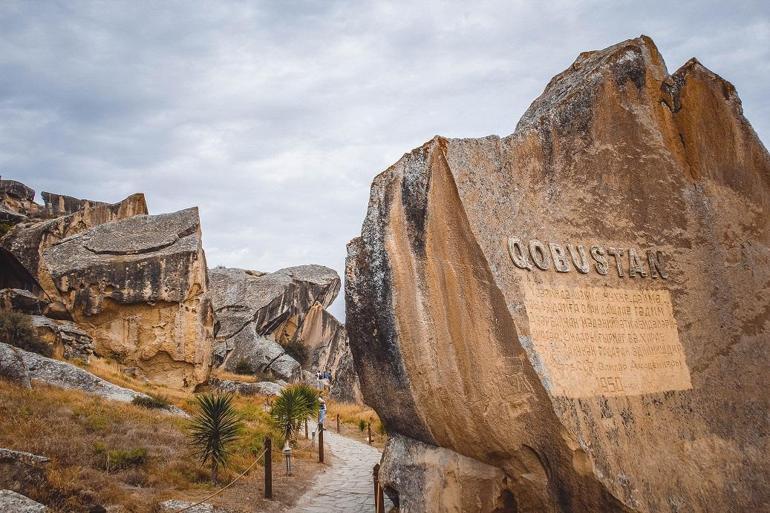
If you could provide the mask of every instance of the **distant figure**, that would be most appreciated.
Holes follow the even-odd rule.
[[[323,425],[325,420],[327,410],[325,400],[321,397],[319,400],[320,405],[319,409],[318,420],[319,425]]]

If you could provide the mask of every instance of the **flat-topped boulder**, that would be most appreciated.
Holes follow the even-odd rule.
[[[770,156],[744,116],[734,86],[693,60],[671,75],[651,39],[642,36],[599,51],[581,54],[571,67],[556,76],[524,115],[512,136],[475,139],[433,138],[375,178],[361,236],[349,244],[346,280],[347,329],[365,400],[400,441],[387,446],[380,481],[407,512],[473,512],[514,511],[655,513],[764,510],[770,499],[764,480],[770,461],[766,438],[770,331]],[[450,453],[480,462],[478,469]]]
[[[207,380],[210,366],[213,319],[208,290],[205,257],[201,244],[200,222],[197,209],[193,208],[174,213],[151,216],[139,215],[96,226],[88,230],[60,241],[44,251],[43,258],[54,285],[78,324],[93,338],[95,354],[116,357],[127,365],[138,367],[150,381],[180,388],[192,387]]]
[[[0,246],[14,256],[18,261],[38,282],[51,298],[58,298],[59,293],[52,281],[49,269],[43,264],[42,255],[45,250],[65,239],[99,225],[134,216],[147,214],[147,208],[144,196],[140,194],[134,194],[115,204],[89,202],[74,213],[53,219],[19,224],[0,240]]]

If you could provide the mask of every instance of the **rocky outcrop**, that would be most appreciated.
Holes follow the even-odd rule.
[[[20,182],[12,180],[4,180],[0,179],[0,223],[4,223],[15,224],[31,217],[37,217],[40,213],[40,207],[34,201],[35,191]]]
[[[107,204],[95,202],[85,202],[80,210],[68,215],[43,221],[19,224],[0,240],[0,246],[12,254],[25,269],[35,278],[52,300],[58,298],[58,292],[51,279],[49,271],[43,263],[42,256],[45,250],[67,238],[102,224],[139,215],[147,214],[146,203],[143,194],[135,194],[116,204]]]
[[[32,485],[46,483],[46,471],[45,466],[51,461],[46,457],[26,452],[17,451],[4,448],[0,448],[0,489],[11,490],[17,492],[24,492],[24,490]],[[0,511],[8,511],[0,506]]]
[[[222,380],[214,379],[211,384],[212,388],[220,392],[227,393],[235,393],[248,396],[254,395],[277,396],[283,389],[285,385],[267,381],[253,383],[228,380]]]
[[[94,343],[92,337],[83,329],[74,323],[66,320],[58,320],[39,315],[33,315],[30,320],[40,339],[53,348],[53,355],[82,362],[88,363],[94,352]]]
[[[0,511],[7,513],[44,513],[50,511],[47,507],[25,496],[10,490],[0,490]]]
[[[346,293],[348,334],[365,401],[377,411],[389,433],[410,439],[388,446],[381,478],[407,511],[650,512],[759,511],[770,501],[763,478],[770,463],[764,426],[770,401],[762,377],[768,374],[770,331],[770,157],[744,116],[734,87],[693,60],[671,76],[652,41],[643,36],[600,51],[581,54],[571,67],[556,77],[520,120],[513,136],[450,140],[438,137],[410,153],[375,179],[361,235],[348,246]],[[453,453],[478,461],[484,471],[457,462]],[[487,497],[469,504],[464,497]]]
[[[42,191],[41,195],[44,201],[44,211],[47,216],[52,217],[58,217],[72,214],[81,210],[92,209],[101,206],[108,206],[108,203],[76,198],[69,196]]]
[[[31,388],[31,382],[29,372],[22,356],[22,350],[7,344],[0,342],[0,378],[4,379],[27,389]]]
[[[63,389],[76,390],[106,399],[122,402],[131,402],[138,398],[151,399],[148,395],[113,384],[75,365],[62,361],[19,349],[4,343],[0,342],[0,377],[6,369],[12,369],[20,379],[14,380],[21,383],[42,384]],[[165,410],[176,415],[186,416],[186,412],[170,404]],[[13,353],[13,359],[5,357]],[[6,362],[11,362],[13,366],[7,365]]]
[[[298,378],[300,364],[292,365],[293,358],[285,354],[284,345],[294,339],[311,307],[317,303],[323,308],[329,306],[335,298],[340,288],[340,277],[331,269],[316,264],[283,269],[270,273],[220,267],[209,270],[213,303],[216,319],[216,335],[215,364],[233,372],[240,362],[248,363],[255,372],[273,371],[283,379]]]
[[[43,258],[57,292],[67,306],[75,322],[93,338],[96,355],[116,358],[125,364],[137,367],[153,382],[181,388],[190,388],[207,380],[210,367],[213,318],[209,297],[205,258],[201,243],[200,223],[197,209],[193,208],[174,213],[153,216],[141,215],[100,225],[54,244],[43,252]]]
[[[355,372],[345,327],[330,313],[316,304],[309,311],[298,334],[298,339],[308,346],[312,352],[313,368],[328,371],[332,376],[329,393],[333,399],[344,402],[362,402],[358,377]]]

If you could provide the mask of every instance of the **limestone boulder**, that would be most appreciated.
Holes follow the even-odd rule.
[[[29,371],[23,358],[21,350],[17,348],[0,341],[0,378],[7,380],[24,388],[31,388],[31,380]]]
[[[25,496],[10,490],[0,490],[0,511],[7,513],[45,513],[50,511],[46,506],[35,501]]]
[[[653,512],[762,511],[770,501],[765,479],[770,462],[766,426],[770,400],[765,378],[770,370],[770,156],[744,116],[735,88],[693,59],[671,75],[653,42],[644,36],[598,51],[582,53],[571,67],[552,79],[510,136],[475,139],[436,138],[408,154],[374,179],[362,236],[349,243],[346,276],[347,331],[365,402],[376,409],[389,433],[409,440],[386,447],[381,478],[409,512]],[[485,470],[470,470],[474,465],[445,466],[461,456],[480,462]],[[430,462],[430,472],[412,467],[410,462]],[[463,498],[484,495],[488,498],[470,503]]]
[[[100,206],[107,206],[108,204],[104,202],[94,201],[85,199],[81,199],[69,196],[42,191],[41,196],[44,202],[44,206],[43,210],[48,217],[58,217],[72,214],[78,211],[92,208]]]
[[[264,370],[265,360],[269,362],[278,357],[281,347],[295,338],[307,314],[317,302],[323,309],[332,303],[340,289],[340,278],[334,270],[318,265],[308,265],[282,269],[272,273],[220,267],[209,270],[212,294],[212,301],[216,318],[216,345],[214,358],[215,364],[232,370],[243,357],[254,360],[258,371]],[[282,364],[291,363],[284,357]]]
[[[43,263],[43,254],[45,250],[65,239],[102,224],[139,215],[147,214],[147,208],[144,196],[140,194],[134,194],[118,203],[112,204],[84,201],[80,209],[70,214],[52,219],[31,221],[16,225],[10,232],[0,239],[0,247],[14,257],[39,284],[52,300],[58,299],[59,293],[51,279],[49,270]]]
[[[43,260],[55,287],[77,324],[93,338],[95,355],[116,358],[127,365],[139,368],[150,381],[180,388],[190,388],[207,380],[211,362],[213,317],[209,296],[205,257],[201,243],[200,222],[197,209],[192,208],[174,213],[151,216],[139,215],[99,225],[58,242],[43,252]]]

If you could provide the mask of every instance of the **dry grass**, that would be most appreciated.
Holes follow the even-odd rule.
[[[114,510],[136,513],[156,513],[158,502],[170,498],[195,498],[212,491],[207,470],[202,468],[188,446],[185,419],[135,405],[104,400],[77,392],[39,386],[32,390],[25,390],[0,379],[0,446],[46,456],[52,459],[47,466],[47,483],[26,483],[22,493],[51,507],[56,511],[81,512],[96,504],[123,506]],[[229,467],[221,474],[221,481],[228,481],[252,463],[256,454],[261,451],[264,437],[270,435],[277,441],[279,437],[271,426],[263,407],[264,399],[237,397],[234,404],[245,420],[244,432],[234,448]],[[190,395],[147,387],[144,391],[164,394],[173,402],[189,411],[194,400]],[[246,486],[255,494],[260,486],[256,476],[249,476],[252,481]],[[298,458],[312,461],[314,455],[299,450]],[[274,451],[275,466],[280,467],[280,448]],[[114,380],[128,387],[128,379]],[[316,469],[310,464],[308,480]],[[284,497],[290,503],[292,497]]]
[[[381,422],[375,411],[371,408],[362,404],[358,404],[327,401],[328,408],[327,415],[327,429],[336,429],[336,416],[340,415],[341,433],[358,440],[367,441],[368,433],[367,427],[371,422],[372,444],[378,447],[382,448],[387,440],[387,435]],[[364,427],[363,431],[360,429],[362,421]]]

